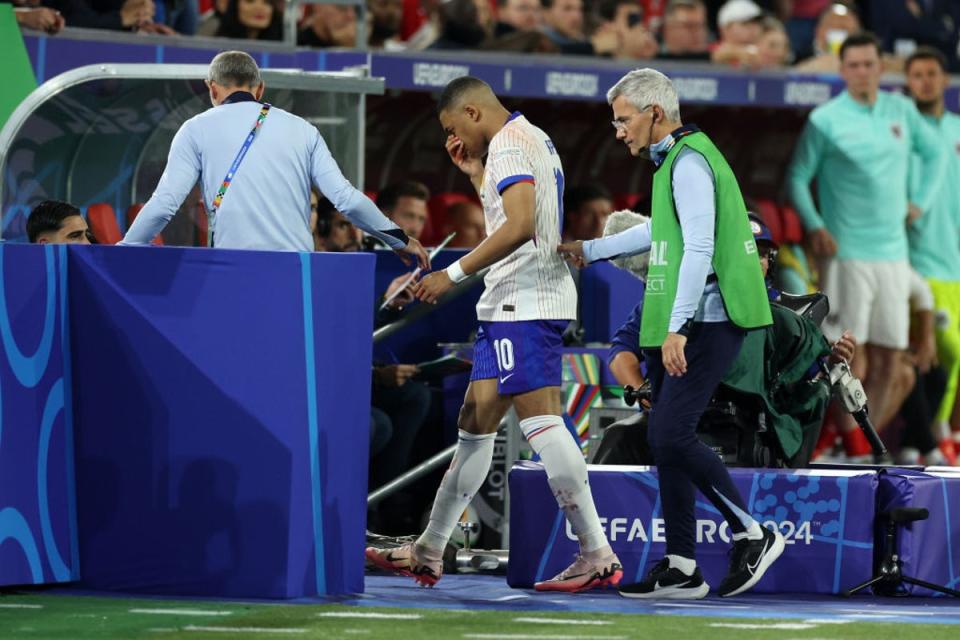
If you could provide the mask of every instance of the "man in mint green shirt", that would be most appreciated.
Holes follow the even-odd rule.
[[[960,375],[960,116],[945,110],[944,93],[949,82],[946,59],[938,50],[923,46],[908,58],[906,65],[907,87],[924,119],[935,132],[947,155],[947,172],[940,189],[930,208],[908,225],[911,265],[927,280],[934,297],[934,314],[939,320],[935,326],[936,350],[940,365],[947,375],[947,387],[936,417],[934,432],[943,453],[951,464],[956,464],[956,449],[960,442],[960,404],[958,400],[958,379]],[[921,158],[914,156],[911,161],[910,184],[911,192],[923,189],[924,169]]]
[[[804,224],[812,250],[819,263],[822,287],[830,299],[831,313],[823,329],[832,340],[838,338],[843,327],[849,329],[859,343],[853,366],[855,375],[864,381],[874,421],[880,429],[900,408],[886,398],[904,396],[897,392],[898,377],[892,375],[909,341],[909,264],[905,221],[929,210],[939,191],[945,169],[944,148],[908,98],[878,90],[882,68],[878,41],[872,34],[864,33],[848,37],[840,48],[841,74],[846,84],[845,92],[814,110],[799,141],[788,174],[790,196]],[[908,166],[912,152],[922,158],[922,179],[908,202]],[[847,454],[866,453],[865,441],[857,444],[855,436],[847,436]],[[858,433],[847,415],[841,429],[848,434]],[[818,210],[808,186],[816,178]]]

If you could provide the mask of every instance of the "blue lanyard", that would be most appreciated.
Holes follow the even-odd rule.
[[[237,154],[230,167],[213,201],[209,217],[213,220],[234,177],[247,152],[254,141],[271,107],[269,103],[264,103],[259,113],[256,121],[254,125]],[[209,231],[208,246],[213,247],[213,225],[209,224]]]

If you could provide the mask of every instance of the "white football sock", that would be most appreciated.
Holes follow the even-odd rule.
[[[587,553],[609,548],[609,544],[602,528],[589,487],[586,464],[582,452],[566,428],[561,416],[545,415],[528,418],[520,421],[521,430],[531,446],[540,457],[545,468],[550,486],[560,506],[580,541],[581,551]]]
[[[457,449],[437,492],[427,527],[416,543],[430,549],[442,551],[449,540],[456,525],[464,511],[487,477],[492,460],[496,433],[480,435],[470,433],[460,430]]]

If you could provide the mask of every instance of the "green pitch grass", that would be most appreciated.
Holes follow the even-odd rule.
[[[652,640],[726,640],[813,640],[826,638],[920,640],[952,639],[960,637],[957,626],[871,622],[849,622],[842,624],[826,620],[715,618],[691,617],[676,615],[641,615],[416,609],[403,609],[325,605],[241,604],[205,601],[137,600],[115,598],[38,595],[15,595],[0,597],[0,636],[3,640],[175,638],[205,639],[254,638],[287,638],[436,640],[450,638],[469,640],[618,640],[635,639]]]

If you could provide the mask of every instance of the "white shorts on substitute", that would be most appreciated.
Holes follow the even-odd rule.
[[[824,292],[829,297],[830,313],[823,327],[825,335],[831,340],[837,339],[844,330],[849,330],[860,344],[869,344],[894,349],[906,349],[909,341],[909,297],[910,267],[907,260],[893,261],[869,261],[833,259],[827,261],[821,274]]]

